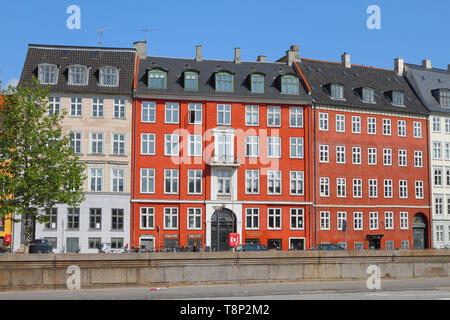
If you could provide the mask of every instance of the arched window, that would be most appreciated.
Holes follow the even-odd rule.
[[[103,86],[110,86],[117,87],[119,84],[119,71],[117,68],[113,67],[102,67],[100,70],[100,85]]]
[[[50,64],[40,64],[38,70],[38,80],[39,80],[41,84],[49,84],[53,85],[57,84],[58,78],[58,69],[56,65]]]
[[[163,70],[159,69],[153,69],[149,71],[148,72],[148,84],[149,88],[156,89],[166,89],[167,87],[167,72]]]

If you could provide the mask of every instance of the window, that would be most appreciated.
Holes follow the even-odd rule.
[[[114,101],[114,105],[113,116],[114,119],[125,119],[125,99],[116,98]]]
[[[290,140],[290,158],[299,159],[303,159],[303,138],[299,138],[291,137]]]
[[[346,147],[344,146],[337,146],[336,149],[336,163],[339,164],[345,164],[346,162]]]
[[[304,230],[304,211],[303,209],[295,208],[291,208],[290,213],[290,218],[291,224],[290,229],[293,230]]]
[[[344,178],[337,178],[337,197],[346,197],[346,179]]]
[[[413,126],[414,128],[414,138],[422,138],[422,123],[418,122],[414,122]],[[449,124],[449,132],[450,130],[450,122]],[[450,120],[449,118],[448,120]]]
[[[216,76],[216,91],[223,92],[233,92],[234,83],[233,80],[233,75],[229,73],[221,72],[223,73],[217,73]]]
[[[141,136],[141,154],[144,155],[155,155],[155,150],[156,136],[155,134],[147,133],[142,133]]]
[[[393,91],[392,94],[392,103],[397,106],[404,106],[404,93],[399,91]]]
[[[184,72],[184,89],[187,90],[198,90],[198,73],[194,72]]]
[[[384,180],[384,197],[387,198],[392,198],[393,196],[393,180],[389,179],[385,179],[387,180]]]
[[[150,70],[148,73],[148,84],[149,88],[154,89],[166,89],[167,83],[167,72],[166,72],[162,70],[154,69],[155,70]]]
[[[188,193],[191,194],[202,194],[202,170],[188,170]]]
[[[88,237],[88,245],[89,249],[101,249],[101,243],[102,239],[100,238],[94,238],[90,237],[89,239]]]
[[[291,107],[290,110],[290,127],[293,128],[303,128],[303,108],[297,107]]]
[[[336,132],[345,132],[345,115],[338,115],[340,114],[336,115]]]
[[[202,209],[200,208],[188,208],[188,229],[191,230],[201,230],[202,228]]]
[[[328,113],[319,113],[319,130],[322,131],[328,131],[329,123]]]
[[[362,163],[361,156],[361,147],[353,147],[352,150],[352,163],[355,165],[360,165]]]
[[[71,132],[70,135],[71,141],[70,143],[74,154],[81,154],[82,132]]]
[[[387,136],[391,136],[392,134],[392,130],[391,119],[383,119],[383,135]]]
[[[217,172],[218,190],[218,194],[221,195],[230,195],[231,193],[231,170],[225,169],[218,169]]]
[[[86,66],[70,66],[69,69],[69,85],[87,85],[88,83],[88,70]]]
[[[375,148],[368,148],[368,164],[371,165],[377,165],[377,149]]]
[[[103,189],[103,169],[101,168],[91,168],[89,172],[90,174],[90,186],[89,190],[92,192],[101,192]]]
[[[392,149],[383,149],[383,160],[384,166],[392,166]]]
[[[377,198],[378,196],[378,186],[377,182],[379,182],[375,179],[369,179],[369,198]]]
[[[445,168],[446,180],[446,186],[449,187],[450,187],[450,168]]]
[[[179,104],[177,103],[166,103],[165,106],[165,123],[170,124],[178,124],[179,122]]]
[[[49,115],[53,115],[55,116],[59,114],[60,112],[60,97],[50,97],[49,100]]]
[[[164,229],[169,230],[174,230],[178,229],[178,208],[164,208]]]
[[[436,160],[442,160],[442,146],[441,142],[433,142],[433,159]]]
[[[101,230],[102,226],[102,209],[92,209],[91,207],[90,212],[89,218],[90,224],[90,230]]]
[[[407,150],[398,150],[398,165],[401,166],[406,167],[407,165]]]
[[[257,136],[247,136],[246,139],[246,157],[259,157],[259,137]]]
[[[92,132],[91,135],[91,154],[103,154],[103,133],[97,132]]]
[[[231,105],[227,105],[219,104],[217,106],[217,124],[220,125],[231,125]]]
[[[281,158],[281,137],[268,137],[268,157],[271,158]]]
[[[117,68],[109,67],[102,67],[104,68],[100,68],[100,85],[105,86],[110,86],[117,87],[119,84],[119,71]]]
[[[370,230],[377,230],[379,227],[378,212],[370,212],[369,215],[369,226]]]
[[[202,104],[194,104],[192,103],[188,105],[189,119],[189,124],[202,124]]]
[[[145,207],[141,207],[140,210],[140,229],[145,230],[149,230],[154,229],[155,214],[154,209],[154,208]]]
[[[259,209],[255,208],[247,208],[246,211],[246,230],[258,230],[259,228]]]
[[[404,230],[410,229],[409,228],[409,219],[408,212],[400,212],[400,228]],[[409,249],[409,244],[408,247]]]
[[[321,177],[320,180],[320,196],[323,197],[328,197],[330,196],[329,189],[329,178]]]
[[[439,242],[443,242],[444,240],[444,226],[442,225],[436,225],[435,230],[436,228],[436,241]]]
[[[280,127],[281,125],[281,108],[278,106],[269,106],[267,109],[267,125],[270,127]]]
[[[442,187],[443,185],[442,168],[435,168],[433,169],[434,173],[434,186],[437,187]]]
[[[188,138],[189,147],[188,150],[188,156],[201,157],[202,155],[202,144],[203,136],[201,135],[189,135]]]
[[[282,172],[280,171],[268,171],[267,174],[268,184],[267,182],[268,190],[268,194],[271,195],[280,195],[281,193]]]
[[[176,169],[165,169],[164,172],[165,185],[165,189],[164,193],[169,194],[178,194],[179,178],[179,171]]]
[[[258,126],[259,124],[259,106],[254,105],[252,106],[246,106],[245,109],[245,125],[248,126]]]
[[[111,225],[112,231],[123,231],[124,229],[124,210],[122,209],[112,209],[112,213],[111,217],[112,217]]]
[[[408,198],[408,181],[406,180],[399,180],[399,198],[404,198],[404,199]]]
[[[368,120],[368,134],[373,135],[375,135],[377,130],[376,129],[376,118],[369,117]]]
[[[399,120],[398,123],[398,136],[401,137],[406,137],[406,121],[404,120]]]
[[[58,78],[58,73],[59,71],[56,65],[46,64],[40,64],[38,68],[38,78],[40,83],[43,84],[48,84],[53,85],[57,84]]]
[[[354,212],[353,214],[354,230],[363,230],[363,213],[361,212]]]
[[[46,209],[46,211],[45,215],[47,219],[48,222],[46,222],[45,227],[45,229],[52,230],[57,230],[57,220],[58,212],[57,208],[53,208],[49,209]]]
[[[422,181],[416,181],[415,184],[416,188],[415,189],[416,199],[423,199],[424,197],[424,182]]]
[[[149,169],[141,168],[141,174],[140,183],[141,193],[147,193],[151,194],[155,193],[155,169]]]
[[[300,171],[291,171],[290,174],[290,194],[299,196],[304,195],[304,172]]]
[[[420,151],[415,151],[414,154],[415,154],[415,158],[414,163],[415,161],[415,167],[418,168],[422,168],[423,166],[423,153]]]
[[[320,229],[323,230],[330,230],[330,212],[320,212]]]
[[[298,94],[299,92],[299,80],[297,77],[291,76],[283,76],[281,79],[281,93],[286,94]]]
[[[151,102],[145,101],[146,102],[142,102],[142,110],[141,121],[145,123],[156,123],[156,104],[155,102]]]
[[[215,147],[215,155],[225,159],[227,159],[234,154],[234,150],[232,150],[232,146],[233,136],[229,134],[220,134],[215,137],[216,144]]]
[[[447,161],[450,160],[450,143],[446,142],[445,145],[444,152],[445,156],[445,160]]]
[[[111,249],[122,249],[124,246],[124,239],[122,238],[111,238]]]
[[[362,198],[362,179],[353,179],[353,197],[356,198]]]
[[[259,194],[260,178],[260,174],[259,170],[246,170],[245,173],[246,177],[245,184],[246,194]]]
[[[450,91],[448,90],[439,90],[439,98],[441,107],[450,108]]]
[[[319,148],[319,159],[320,163],[329,163],[329,146],[327,145],[320,145]]]
[[[165,150],[164,155],[167,156],[179,156],[179,135],[175,134],[165,134]]]
[[[80,208],[68,208],[67,223],[67,229],[70,230],[79,230],[80,214]]]
[[[392,212],[385,212],[385,229],[387,230],[394,229],[394,213]]]
[[[444,199],[442,195],[435,195],[434,198],[434,202],[435,214],[438,215],[443,215],[444,211]]]
[[[445,118],[445,133],[448,134],[450,133],[450,118]]]
[[[363,242],[354,242],[354,249],[355,251],[359,251],[364,250]]]
[[[81,117],[82,115],[82,98],[78,98],[72,97],[71,100],[71,109],[70,116],[73,117]]]
[[[252,75],[251,76],[251,91],[254,93],[263,93],[264,91],[264,75],[254,74]]]
[[[394,250],[395,248],[395,241],[393,240],[386,240],[385,245],[386,245],[385,250]]]
[[[332,84],[331,87],[331,96],[333,99],[337,99],[342,100],[344,99],[344,86],[342,85],[336,84]]]
[[[361,117],[359,116],[352,116],[352,133],[356,134],[360,134],[361,132]]]
[[[344,229],[344,224],[347,225],[347,213],[345,212],[337,212],[337,229],[341,231],[345,230]]]
[[[281,213],[281,209],[268,208],[268,230],[281,230],[282,220],[281,222],[282,217]]]
[[[123,169],[112,169],[112,192],[125,192],[125,170]]]
[[[112,136],[112,151],[113,155],[125,155],[125,134],[113,133]]]
[[[441,118],[439,117],[433,117],[432,120],[432,124],[433,132],[438,133],[442,132],[441,131]]]
[[[374,89],[370,88],[362,88],[362,98],[363,102],[368,103],[375,103]]]

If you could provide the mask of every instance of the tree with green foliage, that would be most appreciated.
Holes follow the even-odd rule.
[[[73,207],[78,206],[84,199],[83,185],[86,178],[84,174],[85,166],[74,153],[71,144],[70,133],[64,133],[61,125],[67,112],[51,113],[49,107],[49,96],[48,87],[44,87],[34,78],[31,83],[21,87],[9,87],[7,91],[2,92],[3,102],[0,108],[0,217],[4,217],[10,213],[14,213],[16,222],[24,221],[25,231],[25,246],[28,247],[29,241],[34,240],[34,230],[36,221],[43,223],[49,222],[45,214],[45,210],[60,204],[66,204]]]

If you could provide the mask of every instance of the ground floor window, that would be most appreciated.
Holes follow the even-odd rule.
[[[111,249],[122,249],[124,245],[123,242],[124,244],[124,239],[122,238],[111,238]]]
[[[91,249],[101,249],[101,238],[88,238],[88,248]]]
[[[289,249],[292,250],[305,250],[305,241],[304,239],[296,238],[293,238],[289,239]]]
[[[364,249],[363,242],[354,242],[354,250],[362,250]]]
[[[396,243],[392,240],[388,240],[387,242],[386,240],[386,250],[393,250],[395,249],[395,245],[393,244]]]
[[[174,250],[174,249],[179,247],[179,239],[164,239],[163,242],[163,246],[164,250],[170,250],[168,251]]]
[[[52,249],[57,249],[57,237],[47,237],[43,239],[46,240],[50,243],[49,244],[54,248]]]
[[[401,243],[401,248],[404,249],[410,249],[410,245],[409,240],[402,240]]]

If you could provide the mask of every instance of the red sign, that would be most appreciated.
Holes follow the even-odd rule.
[[[11,242],[11,235],[7,234],[9,235],[5,235],[4,242],[6,244],[10,244]]]
[[[230,233],[229,236],[229,243],[230,247],[237,247],[240,243],[240,235],[237,233]]]

